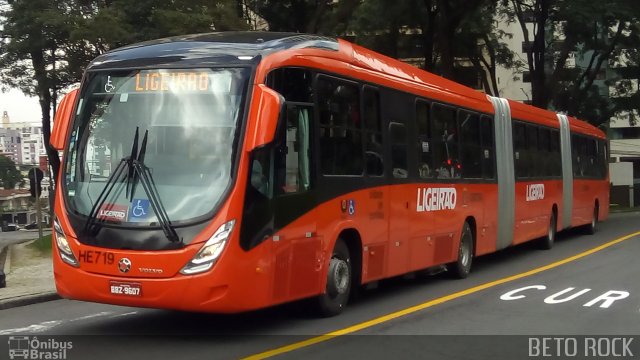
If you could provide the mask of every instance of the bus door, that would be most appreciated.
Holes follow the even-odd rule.
[[[409,255],[411,232],[411,214],[416,210],[411,205],[415,199],[414,187],[410,185],[408,152],[409,148],[408,144],[409,124],[413,114],[412,109],[413,97],[407,97],[402,94],[391,92],[385,92],[383,98],[382,112],[388,128],[389,144],[388,148],[390,161],[391,178],[389,192],[389,236],[388,243],[387,275],[392,276],[409,272]]]
[[[321,239],[318,235],[315,212],[316,201],[311,171],[312,148],[311,141],[313,106],[309,104],[287,103],[283,123],[279,126],[273,160],[274,174],[274,227],[278,230],[273,238],[274,282],[274,300],[313,295],[321,285],[322,258]]]
[[[417,154],[417,172],[419,184],[411,190],[413,198],[410,207],[412,215],[410,220],[411,228],[409,258],[409,271],[424,269],[433,265],[434,234],[434,217],[431,211],[431,203],[433,192],[433,180],[435,173],[433,166],[433,158],[434,150],[431,130],[430,103],[420,99],[415,102],[416,116],[416,127],[415,136],[409,138],[418,143],[414,150]]]
[[[432,238],[434,243],[433,258],[434,264],[440,264],[451,261],[455,256],[459,241],[463,222],[462,211],[458,211],[462,205],[462,201],[457,201],[462,195],[463,186],[457,186],[461,177],[461,168],[459,148],[459,130],[456,109],[449,106],[438,104],[433,104],[431,109],[433,136],[433,151],[435,184],[431,189],[431,193],[426,202],[433,220],[433,231]]]

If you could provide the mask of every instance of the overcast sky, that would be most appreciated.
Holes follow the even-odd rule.
[[[18,90],[12,90],[5,93],[0,92],[0,121],[4,111],[8,111],[9,116],[12,123],[17,122],[24,122],[41,123],[42,116],[37,98],[26,97]]]

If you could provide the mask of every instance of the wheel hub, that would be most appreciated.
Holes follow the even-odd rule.
[[[331,296],[336,296],[342,294],[346,292],[349,286],[350,276],[348,263],[344,260],[336,258],[332,258],[330,264],[328,284],[328,291]]]
[[[468,263],[470,258],[470,250],[467,241],[464,241],[460,248],[461,256],[461,262],[465,267]]]

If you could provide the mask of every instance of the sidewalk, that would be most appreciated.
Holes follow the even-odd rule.
[[[6,288],[0,288],[0,310],[20,306],[26,305],[59,298],[56,293],[52,267],[51,254],[45,254],[38,250],[28,245],[34,241],[29,241],[22,243],[8,246],[7,251],[7,255],[4,265],[4,271],[6,275]],[[0,267],[4,264],[0,263]]]

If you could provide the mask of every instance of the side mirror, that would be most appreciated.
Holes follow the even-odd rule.
[[[258,84],[254,89],[253,99],[249,115],[254,121],[249,124],[246,134],[246,150],[249,151],[272,142],[274,139],[280,115],[283,109],[284,101],[281,95],[275,91],[262,84]]]
[[[53,127],[50,139],[50,143],[53,148],[57,150],[63,150],[65,142],[67,138],[67,133],[69,128],[69,124],[72,118],[72,113],[76,100],[78,89],[75,89],[64,96],[57,109],[55,114]]]

